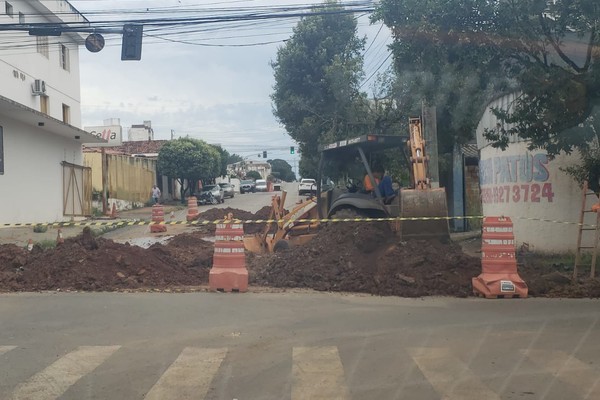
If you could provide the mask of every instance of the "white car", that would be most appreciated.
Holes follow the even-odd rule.
[[[255,190],[258,192],[263,191],[261,192],[266,192],[267,190],[267,181],[263,179],[259,179],[255,181]]]
[[[317,187],[315,179],[301,179],[298,189],[298,194],[301,196],[305,194],[316,194]]]

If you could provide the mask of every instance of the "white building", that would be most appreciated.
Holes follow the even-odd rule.
[[[272,174],[271,165],[267,162],[247,160],[227,165],[228,175],[235,175],[240,178],[244,178],[248,172],[252,171],[256,171],[261,175],[262,179],[267,179],[268,176]]]
[[[149,141],[154,140],[154,134],[153,130],[151,126],[151,121],[144,121],[143,124],[135,124],[131,126],[128,131],[128,141]]]
[[[101,141],[81,129],[79,57],[78,49],[85,38],[75,33],[64,33],[59,36],[33,36],[24,31],[3,31],[0,37],[0,185],[3,189],[0,198],[0,223],[49,222],[87,215],[91,212],[91,182],[87,180],[88,171],[83,166],[82,144]],[[86,19],[65,0],[44,1],[40,0],[25,1],[0,1],[0,24],[15,24],[26,29],[29,23],[87,23]]]

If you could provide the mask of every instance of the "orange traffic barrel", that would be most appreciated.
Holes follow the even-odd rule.
[[[197,199],[195,196],[190,196],[188,199],[188,206],[187,215],[186,217],[187,221],[192,221],[197,219],[199,215],[199,213]]]
[[[479,276],[472,279],[474,294],[489,298],[520,297],[528,297],[528,285],[518,276],[516,257],[516,250],[513,226],[511,219],[507,217],[485,217],[483,221],[482,236],[482,272]]]
[[[209,274],[209,285],[211,290],[218,291],[233,292],[231,291],[243,292],[247,291],[248,285],[248,273],[245,261],[245,250],[243,242],[243,224],[235,223],[221,223],[217,224],[215,245],[213,259],[213,264]]]
[[[152,222],[153,222],[150,226],[151,233],[167,232],[167,226],[163,224],[164,222],[164,211],[163,206],[159,204],[155,204],[152,208]]]

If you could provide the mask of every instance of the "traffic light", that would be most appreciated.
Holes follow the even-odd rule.
[[[263,151],[263,158],[265,158],[266,160],[267,156],[267,151]]]
[[[141,60],[142,43],[143,29],[143,25],[139,24],[126,24],[123,26],[122,47],[122,51],[121,60]]]
[[[294,146],[290,146],[290,154],[295,154],[295,150]]]

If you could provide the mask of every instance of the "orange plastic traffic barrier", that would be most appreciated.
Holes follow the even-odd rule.
[[[243,242],[243,225],[235,223],[224,223],[217,224],[216,237],[212,267],[209,274],[209,285],[211,290],[230,292],[234,291],[243,292],[247,291],[248,285],[248,273],[245,262],[245,250]]]
[[[516,250],[513,229],[513,223],[509,217],[487,217],[483,219],[482,242],[482,273],[477,277],[472,278],[473,290],[476,295],[481,295],[487,298],[520,297],[526,298],[528,294],[528,286],[519,276],[517,270]]]
[[[157,224],[164,222],[164,211],[163,206],[159,204],[155,204],[152,208],[152,221],[155,223],[150,225],[151,233],[167,232],[167,226],[163,224]]]
[[[187,215],[186,217],[187,221],[192,221],[197,219],[199,214],[197,199],[195,196],[190,196],[188,199],[188,206]]]

